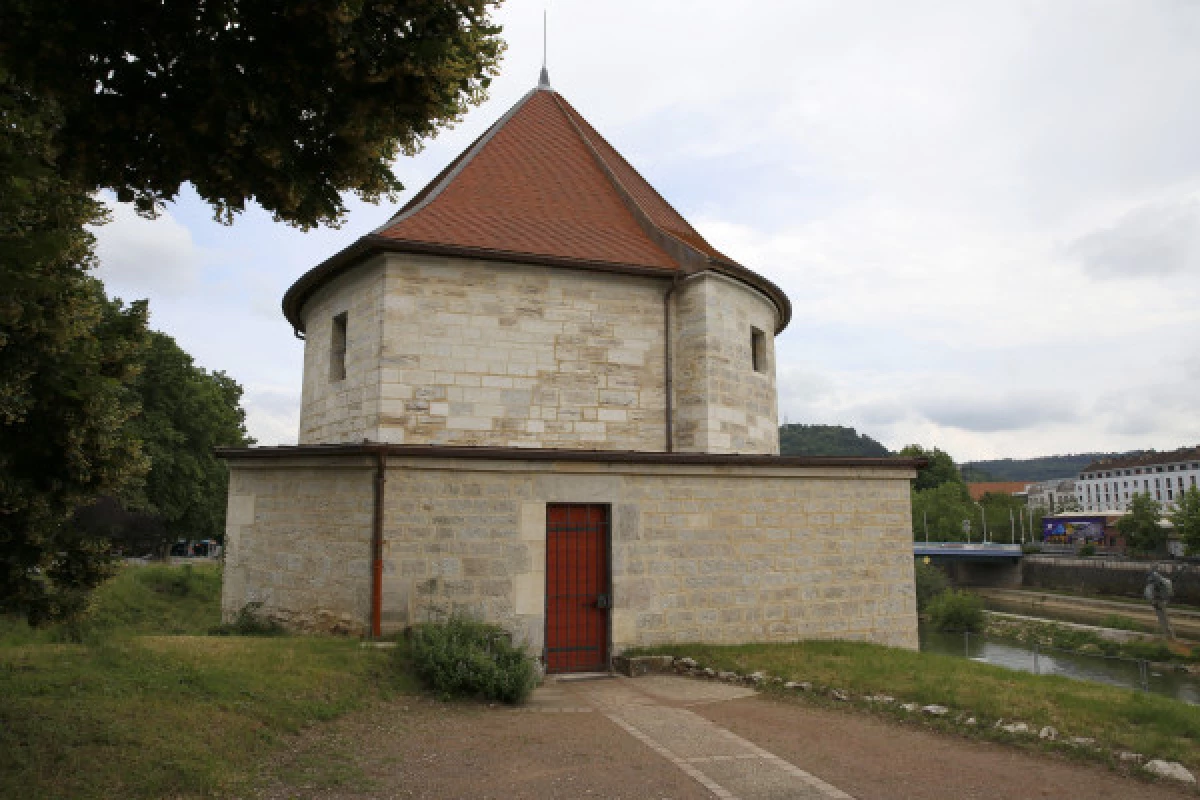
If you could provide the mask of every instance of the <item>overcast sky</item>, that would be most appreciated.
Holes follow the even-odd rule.
[[[549,4],[550,81],[714,246],[781,285],[795,304],[794,320],[777,341],[781,420],[850,425],[896,449],[911,441],[940,446],[960,460],[1138,448],[1166,449],[1200,443],[1200,31],[1200,4],[1181,0],[1110,2],[702,2],[698,0],[556,0]],[[386,220],[396,208],[354,202],[343,228],[301,233],[252,210],[226,228],[189,192],[153,222],[115,206],[113,222],[98,231],[103,279],[117,297],[150,299],[153,326],[170,334],[206,368],[226,370],[245,387],[250,431],[263,445],[296,441],[303,350],[278,308],[283,291],[306,270]],[[543,2],[509,0],[499,14],[509,48],[489,100],[396,169],[411,195],[535,84],[540,64]]]

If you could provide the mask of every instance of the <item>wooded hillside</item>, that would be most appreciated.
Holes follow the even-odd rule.
[[[780,455],[889,457],[892,453],[880,442],[864,434],[860,434],[853,428],[835,425],[816,425],[789,424],[780,426]]]

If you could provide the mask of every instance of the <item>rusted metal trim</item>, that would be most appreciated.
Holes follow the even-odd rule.
[[[374,485],[374,505],[371,546],[372,550],[371,605],[371,637],[377,639],[382,635],[381,629],[383,584],[383,546],[387,458],[388,452],[386,448],[378,448],[374,451],[376,458],[376,473]]]
[[[902,470],[919,469],[929,465],[926,458],[839,457],[829,456],[784,456],[753,454],[725,454],[640,451],[543,449],[481,446],[413,445],[374,443],[354,444],[292,445],[244,448],[215,448],[215,454],[230,461],[311,457],[360,456],[383,453],[393,458],[461,459],[593,463],[763,467],[857,467]]]

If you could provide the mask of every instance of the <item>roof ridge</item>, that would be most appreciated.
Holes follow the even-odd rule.
[[[675,247],[664,247],[670,255],[677,256],[673,250],[684,248],[684,258],[676,258],[681,262],[679,266],[687,266],[687,262],[699,261],[706,265],[709,257],[673,232],[655,223],[648,210],[644,208],[632,192],[616,174],[612,167],[598,150],[587,134],[567,110],[570,105],[556,93],[554,98],[556,105],[587,147],[608,179],[612,183],[643,229],[652,237],[665,236],[670,238]],[[627,166],[670,208],[670,205],[626,159]]]

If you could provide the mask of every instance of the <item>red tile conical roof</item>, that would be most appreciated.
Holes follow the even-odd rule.
[[[330,278],[377,250],[431,253],[496,260],[667,276],[707,269],[724,272],[765,292],[780,309],[781,330],[791,312],[787,298],[774,284],[733,262],[706,242],[658,192],[556,92],[543,84],[526,95],[382,227],[303,276],[284,294],[284,313],[297,330],[304,329],[300,309],[313,291]]]

